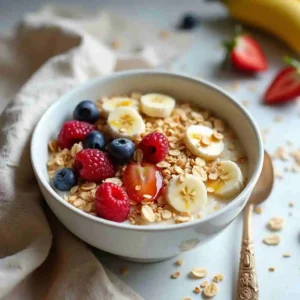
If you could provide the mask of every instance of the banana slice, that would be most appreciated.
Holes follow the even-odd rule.
[[[155,93],[151,93],[149,94],[143,95],[141,98],[141,104],[142,112],[148,116],[153,117],[161,118],[165,118],[170,116],[175,106],[175,99],[169,96],[162,94]]]
[[[103,101],[102,108],[105,114],[107,115],[119,107],[130,107],[136,109],[138,112],[139,108],[139,101],[136,100],[128,97],[114,97]]]
[[[109,114],[107,122],[109,131],[113,138],[121,137],[131,139],[131,140],[135,138],[141,134],[145,131],[145,124],[142,118],[138,112],[134,109],[129,107],[119,107]]]
[[[212,187],[214,190],[214,194],[218,196],[227,198],[228,197],[235,197],[240,193],[243,188],[243,176],[241,171],[238,165],[235,162],[227,160],[229,161],[221,161],[217,163],[217,168],[219,175],[218,179],[213,181],[209,181],[207,184],[208,187]]]
[[[190,174],[186,174],[186,176],[183,182],[180,181],[180,176],[176,176],[169,182],[167,192],[167,200],[170,205],[178,211],[183,212],[187,212],[192,213],[199,212],[204,204],[206,203],[207,199],[207,193],[205,184],[196,176]]]
[[[224,143],[220,138],[223,136],[215,133],[211,128],[201,125],[193,125],[188,127],[186,131],[184,139],[186,147],[195,155],[203,158],[209,160],[213,160],[217,158],[221,154],[224,149]]]

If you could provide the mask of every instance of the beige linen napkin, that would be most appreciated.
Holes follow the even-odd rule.
[[[159,40],[159,29],[124,19],[108,13],[103,13],[87,18],[80,12],[62,11],[49,7],[38,12],[27,16],[17,30],[0,40],[0,111],[8,101],[10,102],[0,118],[0,299],[105,299],[135,300],[142,299],[138,295],[109,272],[104,270],[100,263],[84,244],[67,231],[49,211],[45,216],[42,198],[32,171],[29,154],[29,146],[32,130],[44,112],[59,96],[85,81],[96,76],[108,74],[118,69],[137,67],[156,67],[178,56],[189,43],[189,37],[172,32],[166,40]],[[120,39],[120,48],[115,52],[107,46],[114,39]]]

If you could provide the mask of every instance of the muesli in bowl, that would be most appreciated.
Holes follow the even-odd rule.
[[[56,139],[49,141],[50,156],[47,165],[48,173],[54,187],[67,202],[86,213],[116,222],[129,222],[136,225],[159,224],[163,223],[170,224],[186,222],[201,218],[226,205],[241,192],[247,180],[248,165],[246,156],[241,144],[231,128],[223,121],[208,111],[184,103],[184,99],[175,99],[167,95],[155,93],[143,94],[135,92],[130,95],[104,97],[96,102],[84,100],[74,108],[73,119],[64,123]]]

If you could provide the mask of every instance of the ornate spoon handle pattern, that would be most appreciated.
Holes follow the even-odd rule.
[[[244,220],[243,224],[244,224],[243,228],[242,245],[240,263],[238,280],[237,293],[237,300],[259,300],[259,293],[256,275],[255,263],[253,246],[252,239],[252,232],[251,221],[253,209],[253,205],[249,204],[245,207],[243,216]]]

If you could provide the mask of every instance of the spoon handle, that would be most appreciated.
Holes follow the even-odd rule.
[[[259,293],[256,274],[254,253],[253,249],[252,232],[251,223],[253,208],[253,204],[247,204],[244,209],[243,216],[243,228],[242,245],[240,262],[237,291],[237,300],[259,300]]]

